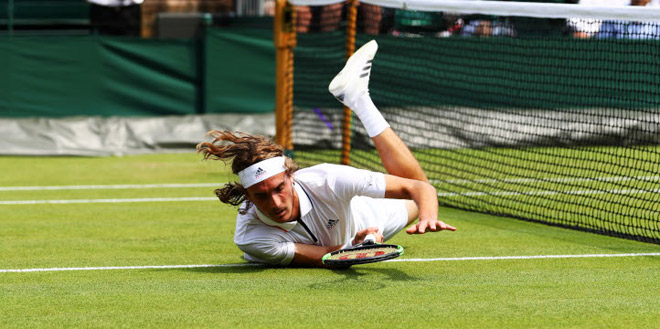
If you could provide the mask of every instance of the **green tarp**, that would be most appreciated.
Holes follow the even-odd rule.
[[[195,50],[191,41],[171,41],[101,38],[91,37],[36,37],[4,38],[0,44],[0,58],[2,77],[0,81],[0,112],[4,117],[99,115],[104,116],[121,115],[187,114],[194,110],[195,92],[195,69],[196,61]]]
[[[206,69],[205,86],[206,112],[213,113],[237,112],[244,113],[263,113],[274,112],[275,96],[275,50],[273,44],[273,32],[269,30],[255,29],[226,28],[209,30],[207,34],[206,53]]]
[[[210,29],[203,40],[167,40],[89,36],[27,37],[2,37],[0,44],[0,117],[60,117],[84,115],[113,116],[136,116],[214,113],[265,113],[273,111],[275,58],[271,31],[260,29],[244,29],[220,28]]]

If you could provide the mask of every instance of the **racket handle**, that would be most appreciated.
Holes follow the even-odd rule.
[[[376,239],[374,235],[372,234],[367,234],[364,239],[363,243],[366,244],[374,244],[376,241]]]

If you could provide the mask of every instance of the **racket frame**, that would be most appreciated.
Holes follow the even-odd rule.
[[[338,250],[327,254],[323,256],[322,261],[325,265],[342,266],[346,266],[378,262],[396,258],[402,255],[404,251],[403,247],[391,244],[372,243],[368,244],[359,244],[351,248]],[[358,251],[367,251],[371,249],[378,249],[385,247],[391,247],[397,250],[383,255],[351,259],[330,259],[330,257],[341,254]]]

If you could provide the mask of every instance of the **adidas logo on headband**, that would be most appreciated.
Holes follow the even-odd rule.
[[[254,164],[237,173],[244,188],[247,188],[280,173],[284,172],[286,170],[285,165],[285,157],[281,156],[267,159]]]
[[[259,176],[260,176],[266,173],[266,171],[259,167],[255,173],[255,178],[257,178],[258,180]]]

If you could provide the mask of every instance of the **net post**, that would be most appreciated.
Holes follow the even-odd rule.
[[[355,47],[357,12],[358,0],[347,0],[347,19],[346,42],[346,60],[355,52]],[[342,142],[341,163],[345,165],[350,165],[351,137],[352,112],[350,108],[345,105],[343,109],[342,132]]]
[[[276,51],[276,93],[275,102],[276,134],[275,138],[276,142],[284,148],[287,155],[293,157],[292,126],[293,98],[293,49],[296,45],[295,16],[295,8],[285,0],[276,0],[275,4],[274,35],[274,44]]]

